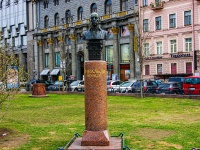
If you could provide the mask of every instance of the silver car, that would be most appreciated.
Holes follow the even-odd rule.
[[[123,82],[119,87],[119,88],[118,92],[121,93],[128,93],[132,92],[132,88],[135,82],[136,81],[125,81],[127,82]]]
[[[120,84],[124,82],[117,80],[110,80],[108,81],[107,82],[107,91],[110,92],[116,92],[117,89],[119,89]]]
[[[84,89],[84,81],[82,80],[76,80],[78,81],[73,81],[69,86],[70,91],[74,92],[75,91],[79,91],[79,89]]]

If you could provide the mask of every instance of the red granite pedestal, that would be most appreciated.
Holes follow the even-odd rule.
[[[108,133],[107,126],[107,81],[106,77],[107,71],[106,61],[87,61],[84,63],[84,67],[85,91],[85,130],[81,141],[81,145],[84,146],[109,146],[110,142],[109,131]]]
[[[110,137],[110,142],[109,146],[81,146],[81,144],[82,138],[78,138],[72,143],[68,149],[69,150],[121,150],[122,148],[122,139],[120,138],[116,138],[112,137],[111,139]]]
[[[46,97],[49,95],[46,95],[46,88],[44,83],[35,83],[33,84],[32,95],[29,96],[31,97]]]

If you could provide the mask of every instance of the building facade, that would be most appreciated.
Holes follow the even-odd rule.
[[[17,59],[19,59],[19,65],[21,65],[26,72],[28,71],[27,60],[27,34],[28,30],[27,25],[27,8],[26,1],[22,0],[0,0],[0,45],[1,47],[5,47],[10,54],[14,54]]]
[[[138,1],[118,0],[107,0],[103,1],[93,0],[72,0],[39,0],[35,1],[36,9],[36,28],[34,31],[32,43],[30,39],[30,57],[33,53],[33,61],[34,67],[33,69],[36,73],[36,78],[40,78],[46,80],[51,80],[53,81],[58,80],[58,76],[62,76],[64,79],[70,75],[76,79],[83,79],[84,71],[84,61],[88,61],[88,54],[86,46],[86,41],[82,41],[82,32],[89,29],[89,20],[91,12],[97,12],[101,17],[100,27],[109,32],[108,40],[103,42],[102,59],[107,61],[108,78],[111,79],[113,75],[117,75],[119,79],[124,81],[130,78],[137,78],[140,76],[139,69],[139,64],[137,61],[137,55],[134,50],[134,37],[136,33],[134,31],[136,21],[138,21]]]
[[[199,56],[200,50],[200,44],[199,46],[200,38],[200,0],[141,0],[139,5],[141,6],[139,11],[140,13],[140,23],[142,27],[143,47],[144,54],[143,69],[144,67],[142,74],[144,79],[153,78],[158,78],[167,79],[171,76],[177,76],[200,75],[200,69]]]

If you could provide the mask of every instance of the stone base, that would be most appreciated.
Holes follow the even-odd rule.
[[[81,143],[82,146],[107,146],[110,144],[109,133],[108,135],[108,130],[100,131],[89,131],[85,130],[83,134],[82,140]]]
[[[29,95],[29,97],[37,97],[35,98],[44,97],[48,97],[48,95]]]
[[[117,137],[118,138],[110,138],[110,145],[108,146],[81,146],[81,144],[82,138],[78,138],[72,143],[68,149],[69,150],[121,150],[122,145],[121,142],[122,144],[122,139]]]

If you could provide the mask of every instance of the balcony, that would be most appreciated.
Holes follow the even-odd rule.
[[[127,11],[124,11],[117,13],[117,16],[120,17],[127,15]]]
[[[105,15],[101,17],[101,20],[105,20],[111,18],[111,16],[109,15]]]
[[[76,22],[75,21],[75,26],[83,24],[83,22],[84,21],[80,20]]]
[[[152,10],[156,10],[163,9],[163,5],[164,7],[163,3],[165,3],[160,1],[158,2],[152,3],[151,2],[150,7]]]

